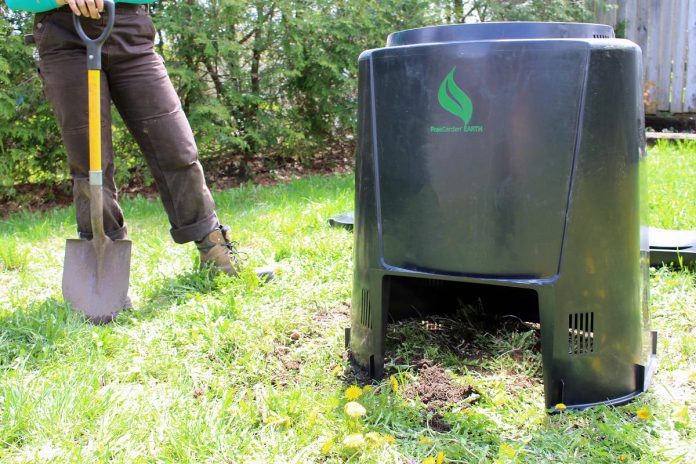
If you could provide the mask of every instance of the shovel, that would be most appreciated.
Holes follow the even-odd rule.
[[[103,219],[103,183],[102,168],[100,89],[101,53],[102,46],[112,30],[115,19],[115,6],[114,1],[108,0],[103,3],[107,13],[107,25],[99,37],[91,40],[84,32],[77,16],[73,16],[73,23],[80,37],[86,44],[88,83],[89,147],[89,168],[90,214],[93,236],[92,240],[70,239],[66,240],[66,247],[62,287],[64,299],[76,310],[82,313],[93,323],[108,323],[126,306],[129,283],[131,244],[129,240],[112,240],[105,235]]]

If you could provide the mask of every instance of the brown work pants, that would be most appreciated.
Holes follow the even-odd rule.
[[[126,237],[126,227],[122,211],[118,204],[114,176],[114,161],[111,130],[110,101],[114,104],[140,147],[155,180],[171,225],[171,234],[175,242],[182,243],[201,239],[214,229],[218,223],[211,194],[207,187],[190,126],[160,56],[155,53],[153,46],[155,30],[146,6],[134,4],[117,4],[117,14],[112,34],[103,46],[101,80],[102,162],[104,174],[104,220],[106,234],[113,239]],[[73,183],[79,237],[90,239],[92,235],[89,210],[89,193],[88,182],[89,160],[86,50],[74,28],[70,11],[65,7],[35,15],[34,35],[40,58],[39,65],[46,97],[50,101],[62,132]],[[81,24],[89,37],[98,37],[107,22],[104,15],[100,20],[81,18]]]

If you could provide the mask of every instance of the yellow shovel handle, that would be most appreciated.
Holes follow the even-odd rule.
[[[73,15],[73,26],[85,45],[87,61],[88,77],[88,111],[89,143],[90,185],[102,185],[101,144],[100,86],[101,56],[102,47],[112,31],[115,21],[115,5],[114,0],[104,0],[104,6],[107,13],[107,23],[99,36],[94,39],[88,37],[83,29],[78,16]]]
[[[89,131],[89,171],[102,171],[101,158],[102,149],[101,146],[101,122],[100,99],[100,70],[92,69],[88,69],[88,79]]]

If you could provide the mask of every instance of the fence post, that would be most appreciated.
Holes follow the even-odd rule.
[[[656,114],[658,103],[657,96],[658,72],[660,49],[660,4],[659,0],[649,0],[648,5],[648,18],[647,51],[645,63],[646,66],[645,71],[644,88],[645,96],[645,110],[646,114]]]
[[[645,69],[647,61],[646,60],[647,53],[648,35],[648,0],[637,0],[636,7],[635,23],[636,27],[636,42],[641,48],[643,55],[643,65]],[[645,78],[645,72],[644,74],[644,80]]]
[[[696,112],[696,0],[691,0],[688,5],[687,44],[688,49],[686,79],[686,85],[685,112]]]
[[[659,32],[659,41],[658,70],[657,91],[656,95],[658,104],[657,111],[670,111],[670,86],[672,66],[672,57],[673,33],[675,29],[673,26],[673,13],[674,0],[660,1]]]
[[[687,27],[688,0],[676,0],[673,23],[675,24],[674,32],[675,38],[673,52],[673,66],[672,85],[670,108],[671,113],[682,113],[684,109],[682,101],[685,84],[684,80],[685,76]]]

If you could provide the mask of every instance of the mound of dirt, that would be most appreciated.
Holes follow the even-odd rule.
[[[445,370],[438,366],[428,366],[420,370],[418,379],[415,383],[408,385],[404,391],[404,396],[413,399],[418,399],[426,405],[431,410],[435,410],[440,409],[446,405],[455,404],[463,401],[476,392],[470,385],[463,385],[455,384]]]

